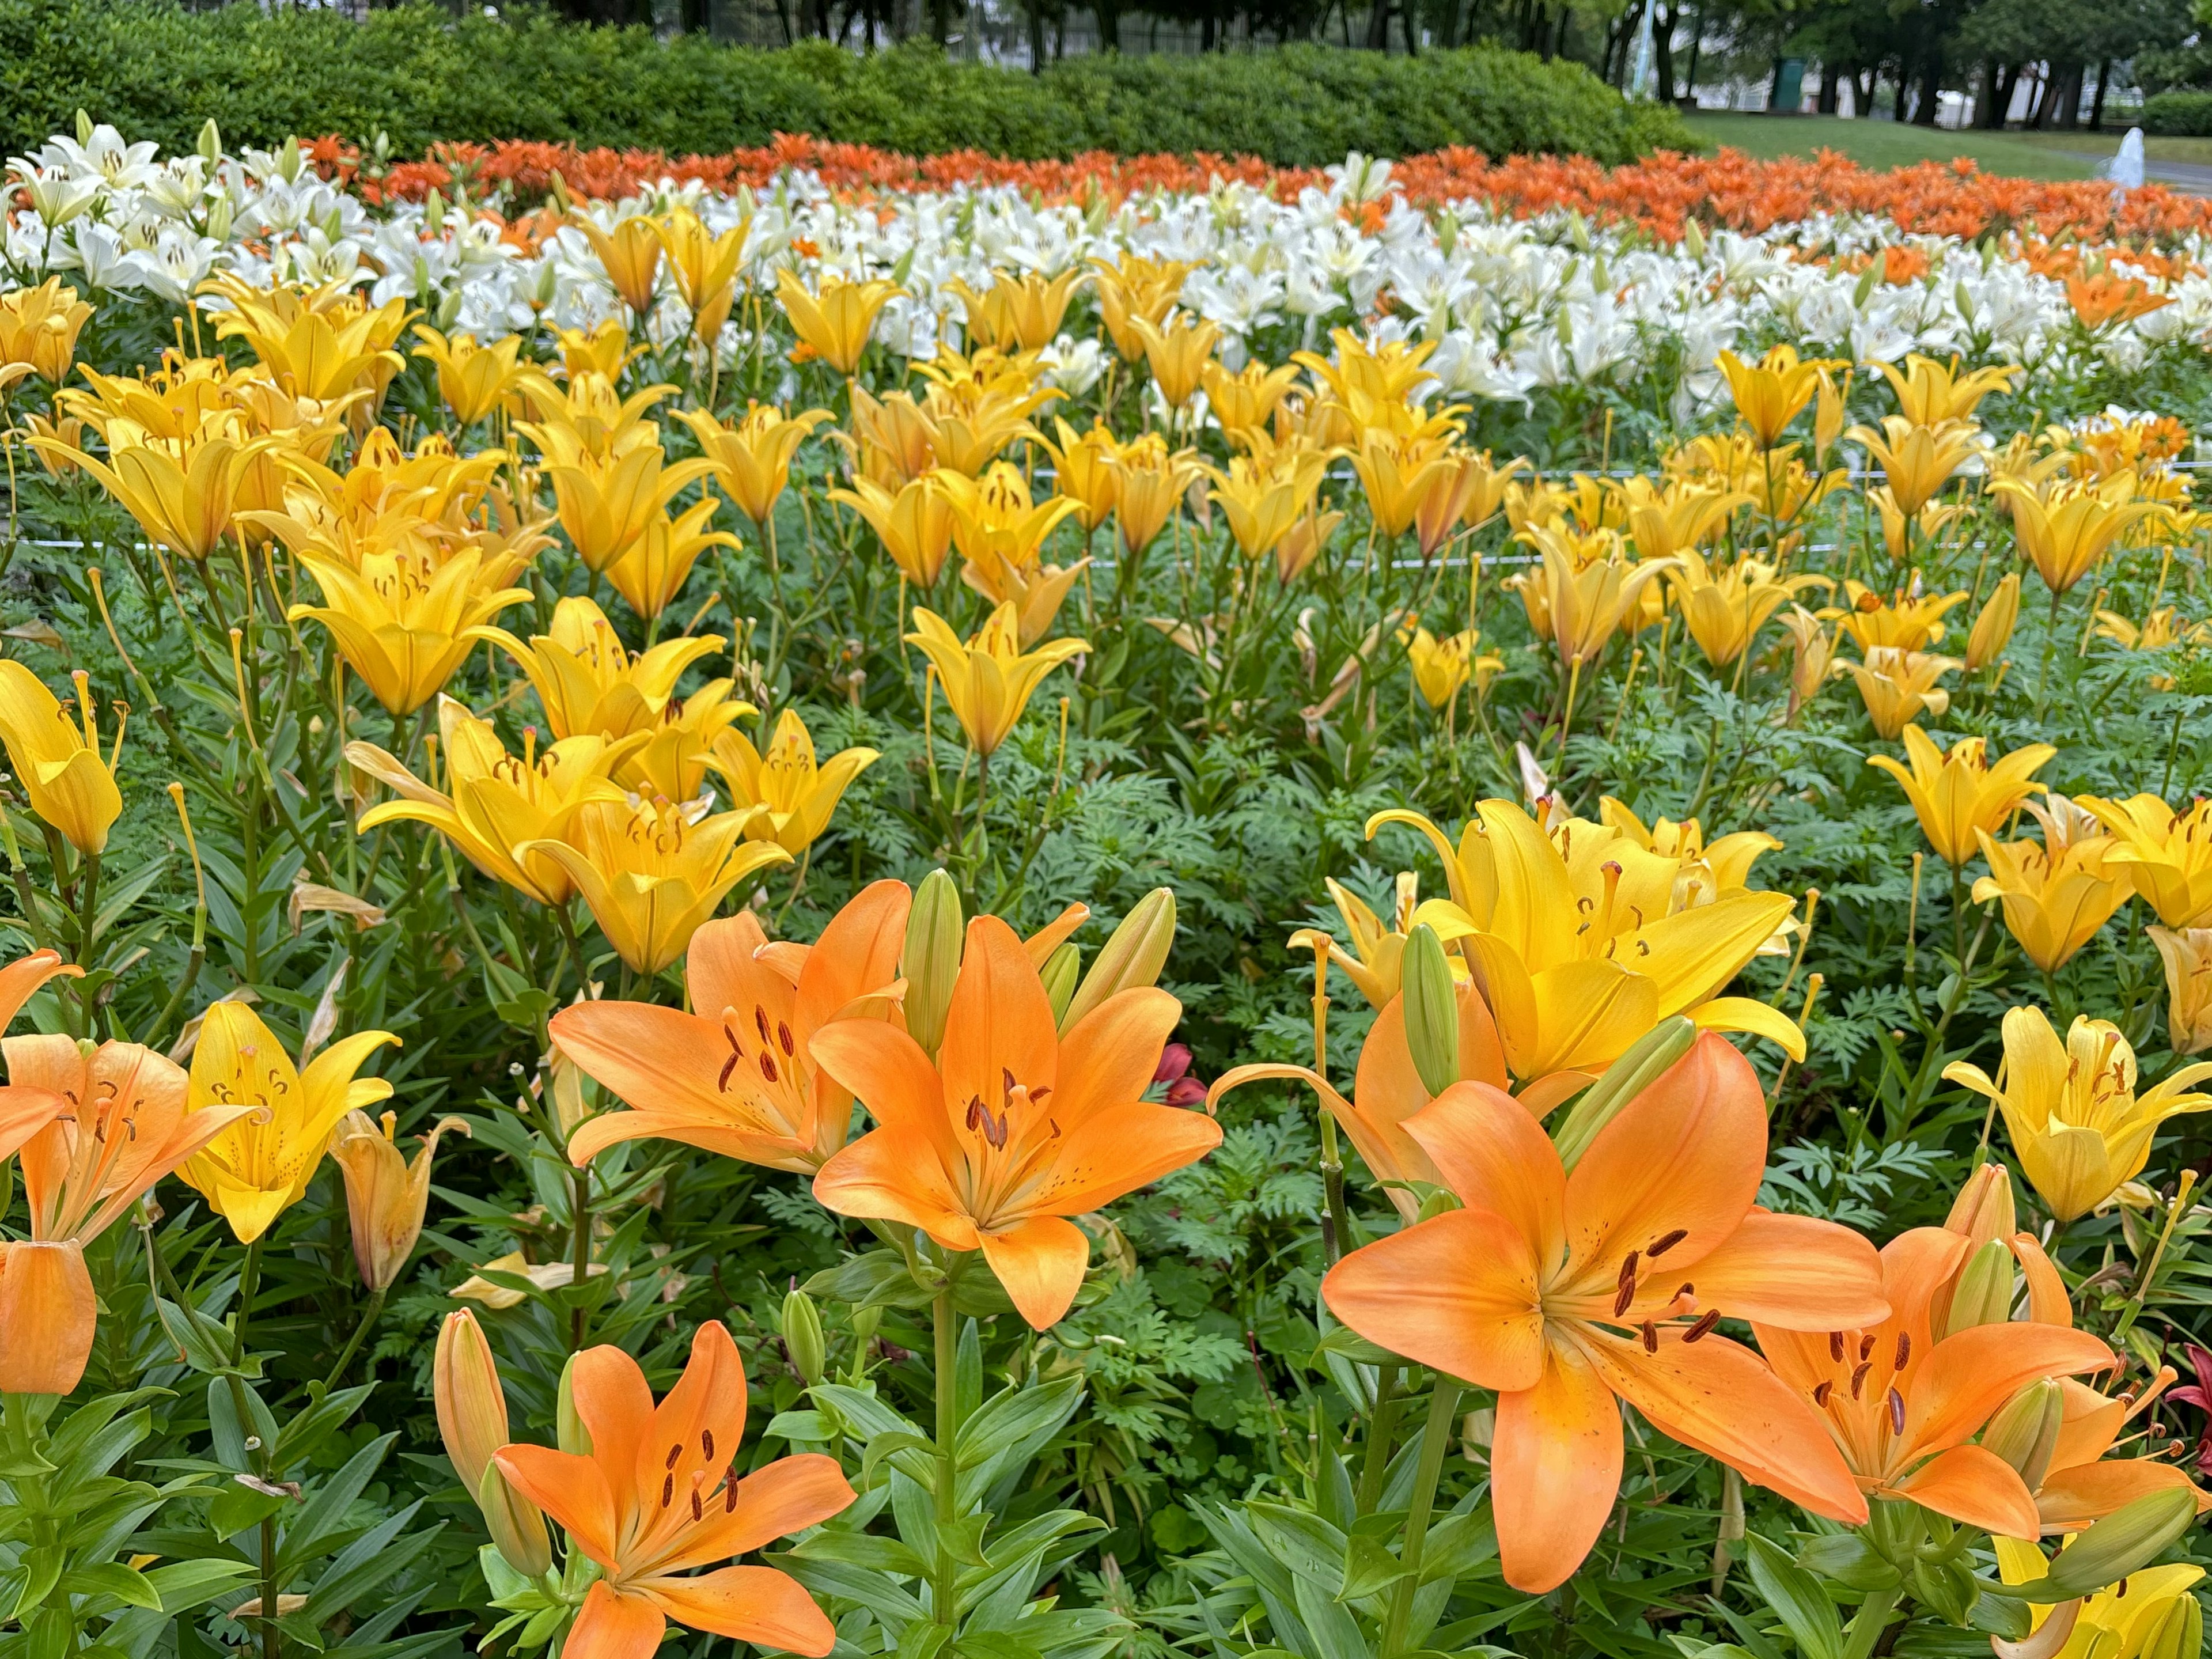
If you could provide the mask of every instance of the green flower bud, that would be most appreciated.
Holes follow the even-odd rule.
[[[2147,1634],[2140,1652],[2141,1659],[2197,1659],[2203,1650],[2203,1635],[2202,1607],[2195,1595],[2185,1591],[2173,1597]]]
[[[219,127],[215,118],[211,115],[204,122],[198,138],[198,154],[211,167],[220,160],[222,154],[222,142]]]
[[[1416,1069],[1431,1097],[1439,1095],[1460,1079],[1458,1004],[1451,970],[1440,940],[1431,927],[1420,923],[1410,930],[1401,962],[1401,1006],[1407,1042]]]
[[[1040,974],[1050,1002],[1057,1025],[1063,1030],[1068,1026],[1067,1012],[1076,994],[1080,960],[1079,948],[1072,941],[1062,943],[1048,959]]]
[[[76,112],[76,129],[79,145],[89,145],[94,136],[94,125],[88,112],[81,106]]]
[[[803,1290],[793,1289],[782,1304],[780,1320],[781,1333],[792,1364],[810,1387],[821,1383],[827,1371],[827,1346],[820,1317],[813,1302]]]
[[[2052,1561],[2047,1577],[2020,1586],[2014,1593],[2037,1602],[2054,1602],[2087,1595],[2151,1564],[2189,1529],[2196,1517],[2195,1493],[2186,1486],[2175,1486],[2148,1493],[2092,1524]]]
[[[1133,907],[1101,950],[1091,970],[1059,1017],[1060,1030],[1066,1031],[1110,997],[1122,990],[1154,986],[1165,964],[1176,930],[1176,905],[1171,889],[1155,888]]]
[[[1662,1021],[1608,1066],[1602,1076],[1582,1094],[1553,1135],[1564,1165],[1571,1172],[1602,1129],[1627,1105],[1687,1054],[1698,1036],[1694,1023],[1678,1014]]]
[[[556,1407],[556,1443],[559,1450],[578,1455],[591,1455],[592,1449],[592,1436],[575,1409],[573,1391],[573,1375],[577,1356],[571,1354],[564,1365],[558,1385]]]
[[[958,890],[951,878],[940,869],[933,871],[919,884],[910,911],[901,970],[908,983],[903,1008],[909,1036],[933,1057],[940,1043],[962,955],[964,920]]]
[[[2045,1379],[2019,1390],[1991,1419],[1982,1437],[1982,1445],[2015,1469],[2031,1492],[2040,1486],[2050,1465],[2063,1418],[2063,1392],[2057,1380]]]
[[[1949,1311],[1938,1337],[1944,1337],[1979,1326],[2008,1322],[2016,1288],[2014,1257],[2006,1243],[1994,1240],[1982,1245],[1969,1259],[1954,1287]]]

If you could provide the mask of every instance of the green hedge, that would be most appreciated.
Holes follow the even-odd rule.
[[[2191,137],[2212,136],[2212,90],[2172,90],[2153,95],[2145,101],[2141,121],[2146,131],[2154,135]]]
[[[231,143],[272,144],[291,135],[389,136],[398,152],[413,155],[437,140],[521,138],[705,154],[764,143],[779,131],[927,154],[969,148],[1030,160],[1089,150],[1253,153],[1277,164],[1322,165],[1352,150],[1396,156],[1461,143],[1490,153],[1578,152],[1617,163],[1657,147],[1695,147],[1673,112],[1631,106],[1582,67],[1485,47],[1399,58],[1304,46],[1244,56],[1090,58],[1054,65],[1041,76],[948,63],[929,48],[909,47],[861,58],[817,41],[777,52],[732,47],[692,35],[662,43],[647,30],[580,27],[538,14],[460,19],[427,3],[378,11],[358,25],[326,12],[240,4],[191,14],[162,0],[0,0],[0,136],[12,155],[70,127],[80,107],[136,137],[185,147],[211,114]]]

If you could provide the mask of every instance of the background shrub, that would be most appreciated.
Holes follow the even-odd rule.
[[[441,140],[531,139],[704,154],[765,144],[780,131],[925,155],[968,148],[1028,160],[1086,151],[1253,154],[1277,165],[1324,165],[1353,149],[1395,156],[1460,143],[1489,153],[1576,152],[1617,164],[1657,147],[1696,147],[1672,110],[1632,106],[1580,65],[1487,47],[1431,52],[1413,59],[1302,45],[1243,56],[1088,58],[1051,66],[1041,76],[947,61],[928,46],[910,46],[863,58],[818,40],[778,51],[729,46],[692,34],[662,42],[647,29],[585,27],[532,12],[505,19],[453,15],[428,3],[379,10],[358,25],[325,11],[237,5],[193,14],[159,0],[0,0],[0,140],[16,155],[71,125],[78,108],[168,149],[187,147],[210,115],[230,143],[258,145],[334,132],[362,142],[383,131],[404,155]]]
[[[2155,94],[2146,100],[2141,122],[2148,133],[2168,136],[2212,136],[2212,90],[2172,90]]]

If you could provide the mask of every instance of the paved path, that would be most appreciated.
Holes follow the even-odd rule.
[[[2147,180],[2163,184],[2187,193],[2212,196],[2212,166],[2146,158],[2145,174]],[[2099,154],[2066,150],[2053,152],[2091,165],[2100,171],[2111,158]]]

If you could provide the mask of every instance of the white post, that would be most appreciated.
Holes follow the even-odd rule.
[[[1654,20],[1657,0],[1645,0],[1638,32],[1633,71],[1629,89],[1629,95],[1632,100],[1645,97],[1652,57]]]

